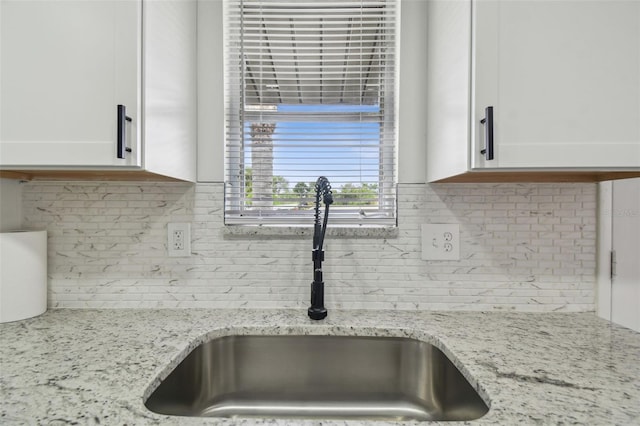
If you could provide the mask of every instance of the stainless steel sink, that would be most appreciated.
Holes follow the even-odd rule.
[[[349,336],[255,336],[229,336],[215,339],[196,348],[165,378],[144,404],[149,410],[162,414],[186,416],[293,418],[392,420],[471,420],[483,416],[488,410],[487,405],[449,359],[437,347],[425,342],[406,338]]]

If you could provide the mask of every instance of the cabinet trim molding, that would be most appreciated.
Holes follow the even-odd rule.
[[[468,172],[434,181],[434,183],[504,183],[508,182],[517,183],[533,182],[542,183],[583,182],[595,182],[640,177],[640,170],[636,171],[476,171]]]

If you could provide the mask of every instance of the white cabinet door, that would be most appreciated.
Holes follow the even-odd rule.
[[[36,1],[2,0],[0,4],[1,65],[0,98],[0,166],[139,166],[142,158],[139,147],[140,85],[141,1],[80,1],[76,0]],[[123,159],[117,158],[117,108],[119,104],[126,106],[127,115],[133,119],[125,125],[126,145],[133,150]]]
[[[474,33],[472,121],[472,168],[595,168],[640,167],[640,2],[635,0],[620,1],[562,0],[530,0],[508,1],[482,0],[473,3],[475,29]],[[479,152],[487,144],[485,126],[481,123],[487,106],[493,106],[494,122],[494,159],[489,161]]]
[[[640,332],[640,178],[613,181],[612,208],[612,248],[615,254],[611,286],[611,321]]]

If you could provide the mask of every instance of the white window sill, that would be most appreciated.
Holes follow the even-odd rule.
[[[228,225],[223,227],[223,239],[311,239],[313,236],[313,227],[309,226],[290,226]],[[391,239],[398,238],[399,234],[398,227],[384,226],[328,226],[326,232],[327,238],[336,238],[345,239],[352,238]]]

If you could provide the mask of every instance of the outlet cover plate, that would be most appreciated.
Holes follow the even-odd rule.
[[[168,255],[171,257],[187,257],[191,255],[191,248],[190,244],[191,240],[190,229],[190,223],[168,223],[167,228],[167,245]]]
[[[421,228],[422,256],[422,260],[460,260],[460,237],[459,224],[423,224]]]

